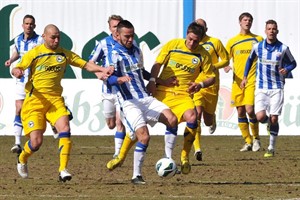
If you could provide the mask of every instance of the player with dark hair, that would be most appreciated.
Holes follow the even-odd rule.
[[[245,142],[243,146],[240,150],[241,152],[250,151],[259,151],[260,147],[259,129],[258,122],[255,115],[254,106],[255,75],[256,60],[254,60],[253,65],[249,73],[247,86],[244,88],[240,88],[240,85],[243,79],[245,65],[248,57],[254,44],[255,44],[263,40],[263,37],[253,34],[250,30],[252,25],[253,19],[252,15],[246,12],[239,15],[240,33],[229,40],[226,46],[226,49],[229,54],[229,58],[233,60],[233,78],[231,98],[231,106],[236,107],[238,116],[238,125],[242,134],[242,136]],[[232,68],[228,66],[223,69],[227,72]],[[249,125],[251,130],[252,135],[250,134]]]
[[[15,44],[13,52],[11,58],[5,62],[5,67],[10,67],[12,63],[21,58],[28,51],[38,45],[43,43],[43,38],[39,35],[35,33],[34,29],[36,28],[35,19],[32,15],[27,14],[23,18],[22,29],[23,27],[23,33],[22,33],[14,39],[14,44]],[[25,85],[28,80],[29,70],[30,69],[26,69],[22,77],[16,79],[16,96],[15,105],[16,109],[15,114],[14,125],[15,143],[11,149],[12,153],[19,153],[22,151],[21,144],[21,138],[23,127],[21,120],[21,115],[20,117],[22,107],[25,97]]]
[[[296,62],[289,49],[289,48],[277,39],[277,35],[279,31],[277,26],[277,22],[273,20],[267,20],[265,27],[266,39],[261,42],[254,45],[247,61],[244,74],[244,78],[241,84],[241,88],[247,87],[249,73],[254,66],[256,70],[256,79],[255,102],[255,106],[256,116],[259,122],[264,123],[268,123],[268,131],[270,136],[269,145],[267,151],[264,155],[264,157],[274,157],[275,145],[279,130],[278,117],[282,111],[284,100],[284,87],[286,75],[296,67]],[[257,59],[257,65],[253,66],[254,61]]]

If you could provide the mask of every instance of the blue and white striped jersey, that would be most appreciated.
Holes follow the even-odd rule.
[[[257,56],[258,60],[257,59],[256,73],[256,88],[263,89],[284,89],[285,77],[278,72],[282,68],[284,68],[290,72],[296,67],[296,62],[290,51],[288,47],[279,41],[278,40],[272,44],[268,44],[265,39],[263,41],[254,45],[250,54],[247,61],[244,76],[247,77],[253,62]]]
[[[143,62],[143,58],[141,49],[135,45],[134,45],[129,49],[117,43],[113,49],[108,55],[108,64],[115,67],[115,71],[113,75],[108,78],[109,83],[116,86],[124,100],[137,99],[141,99],[149,96],[146,90],[143,75],[144,66]],[[120,85],[117,82],[117,77],[128,76],[133,80],[124,83]]]
[[[106,66],[106,59],[108,52],[112,50],[117,42],[113,39],[112,35],[106,37],[100,41],[98,43],[93,50],[90,56],[89,55],[89,60],[91,60],[96,63],[105,67]],[[108,81],[103,81],[102,88],[102,93],[109,93],[107,94],[113,93],[113,89],[111,85],[106,82]]]
[[[24,40],[24,33],[21,34],[14,39],[15,47],[19,55],[19,59],[27,52],[32,49],[36,46],[43,43],[44,42],[42,37],[34,32],[34,33],[33,37],[29,38],[26,40]],[[21,79],[17,79],[17,81],[26,83],[28,80],[29,70],[31,69],[27,69],[24,71],[24,75]]]

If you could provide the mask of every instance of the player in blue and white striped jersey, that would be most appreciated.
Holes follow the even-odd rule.
[[[177,133],[177,118],[169,108],[164,104],[148,94],[144,83],[143,70],[144,70],[142,54],[141,50],[133,44],[134,32],[134,27],[128,20],[119,21],[118,27],[117,25],[118,42],[115,46],[112,51],[108,53],[108,65],[116,67],[113,76],[108,78],[108,82],[113,85],[118,89],[118,99],[120,103],[122,120],[131,132],[131,136],[132,138],[136,137],[138,141],[134,153],[134,161],[132,183],[135,184],[146,184],[142,177],[141,169],[143,164],[145,154],[149,143],[150,137],[147,124],[153,125],[157,122],[163,122],[168,128],[166,129]],[[166,152],[167,157],[171,157],[172,149],[170,147],[170,151]],[[175,137],[173,141],[169,141],[170,143],[175,144]],[[155,81],[153,79],[149,81]]]
[[[122,144],[126,134],[126,130],[120,119],[119,114],[119,107],[117,99],[114,93],[113,88],[107,81],[102,79],[103,80],[102,89],[103,114],[106,120],[107,125],[110,129],[114,129],[116,126],[115,141],[115,152],[113,157],[115,157],[119,154],[120,150]],[[101,64],[102,66],[106,66],[106,58],[109,51],[111,51],[117,42],[116,33],[117,26],[119,22],[124,19],[118,15],[111,15],[108,20],[109,28],[112,34],[99,41],[89,57],[89,61],[95,63]],[[96,73],[97,77],[101,79],[101,73]]]
[[[14,50],[10,59],[5,62],[5,67],[10,67],[13,62],[21,58],[25,53],[33,48],[38,45],[43,43],[43,39],[40,35],[36,34],[34,30],[36,26],[35,22],[35,18],[31,15],[25,15],[23,19],[23,25],[22,23],[23,32],[14,39],[15,47],[14,45]],[[23,128],[20,115],[25,96],[25,85],[28,80],[29,69],[24,71],[24,76],[16,81],[16,95],[15,100],[16,98],[15,105],[16,107],[14,123],[15,145],[10,150],[15,153],[19,153],[22,151],[21,146],[21,137]]]
[[[289,49],[289,48],[277,39],[278,29],[276,20],[268,20],[265,27],[265,31],[267,38],[261,42],[254,45],[247,61],[243,80],[241,84],[241,88],[244,88],[247,83],[247,77],[253,62],[257,57],[256,76],[255,105],[255,109],[257,120],[263,123],[268,123],[268,130],[270,134],[270,139],[268,149],[264,156],[265,157],[274,157],[276,139],[279,131],[278,116],[281,114],[284,100],[284,89],[285,79],[288,73],[290,73],[296,66],[296,62]]]

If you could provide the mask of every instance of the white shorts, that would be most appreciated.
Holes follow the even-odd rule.
[[[25,90],[25,85],[26,83],[18,81],[16,83],[16,87],[15,100],[24,100],[26,95]]]
[[[117,95],[116,94],[102,93],[103,112],[103,114],[106,119],[113,118],[116,116],[116,112],[118,112],[120,111],[120,107],[119,103],[117,99]]]
[[[125,100],[127,101],[122,102],[121,109],[121,117],[123,124],[128,128],[125,130],[130,130],[130,136],[131,138],[135,138],[135,131],[139,128],[144,126],[148,124],[152,126],[153,126],[158,122],[160,115],[161,114],[163,110],[168,109],[170,108],[155,98],[151,96],[145,98],[141,99]]]
[[[284,101],[284,93],[283,89],[256,89],[255,92],[255,112],[257,113],[264,110],[267,111],[268,114],[273,115],[281,115],[282,110]]]

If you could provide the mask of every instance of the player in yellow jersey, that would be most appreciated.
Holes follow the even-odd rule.
[[[237,109],[238,117],[238,125],[240,129],[245,142],[244,146],[239,150],[243,152],[246,151],[259,151],[260,147],[259,133],[258,122],[255,115],[254,108],[254,101],[255,79],[256,62],[257,61],[253,62],[253,66],[250,71],[248,77],[248,83],[246,87],[242,89],[240,88],[240,84],[243,79],[245,66],[247,59],[250,54],[253,45],[263,40],[263,37],[253,34],[250,30],[252,25],[253,19],[252,15],[249,13],[242,13],[239,17],[240,33],[229,40],[226,46],[226,49],[229,54],[230,60],[232,57],[233,65],[233,81],[232,86],[231,105]],[[226,73],[232,68],[228,66],[224,68]],[[249,124],[251,129],[252,137],[250,133]],[[247,115],[248,113],[249,121]]]
[[[190,173],[191,168],[189,160],[189,153],[193,144],[197,130],[198,125],[197,120],[197,115],[194,102],[189,92],[191,88],[194,88],[196,92],[203,88],[209,87],[211,85],[215,83],[215,76],[212,65],[211,57],[207,51],[199,44],[203,37],[205,31],[203,27],[195,22],[193,22],[188,26],[186,39],[173,39],[163,46],[161,51],[157,58],[155,63],[152,68],[151,73],[153,80],[149,82],[148,88],[150,93],[151,93],[159,100],[166,104],[178,118],[179,122],[186,122],[186,127],[184,133],[184,141],[183,148],[181,152],[181,173],[186,174]],[[158,77],[162,81],[174,78],[173,84],[156,85],[155,81]],[[202,82],[196,82],[199,76],[203,76]],[[167,139],[165,142],[168,143]]]
[[[195,156],[198,161],[202,161],[202,154],[200,142],[201,136],[201,120],[202,116],[206,126],[209,126],[209,130],[210,134],[213,134],[216,128],[216,120],[215,113],[217,105],[219,88],[220,86],[219,69],[223,68],[229,64],[229,57],[227,52],[224,46],[220,40],[216,38],[206,35],[208,29],[205,20],[201,19],[197,19],[196,23],[204,27],[205,32],[203,38],[200,43],[209,53],[211,56],[213,66],[216,77],[215,78],[215,83],[208,87],[202,89],[194,95],[193,99],[194,99],[198,117],[198,131],[195,138],[194,145],[195,152]],[[201,82],[206,79],[205,74],[200,74],[202,75],[197,78],[196,82]]]
[[[21,60],[12,71],[13,75],[18,78],[22,76],[25,69],[30,68],[30,72],[29,79],[25,87],[26,95],[21,113],[22,122],[25,134],[29,139],[25,144],[21,153],[18,157],[17,169],[19,174],[23,179],[28,177],[27,161],[29,157],[41,147],[43,140],[43,134],[46,129],[46,121],[54,125],[59,134],[60,167],[59,168],[59,180],[64,182],[73,178],[67,169],[71,147],[69,119],[69,112],[66,107],[62,95],[63,89],[61,85],[61,80],[68,64],[93,72],[103,72],[108,76],[113,73],[113,68],[103,68],[93,63],[87,62],[74,53],[59,46],[60,36],[59,29],[54,25],[50,24],[45,27],[43,35],[44,44],[36,47],[24,54]]]
[[[164,45],[153,66],[151,72],[151,77],[147,86],[148,92],[155,96],[159,100],[169,106],[180,122],[187,122],[184,134],[184,142],[183,149],[181,153],[181,173],[186,174],[190,173],[191,167],[189,161],[189,153],[193,144],[197,129],[197,116],[193,99],[191,98],[191,94],[211,85],[215,83],[215,76],[211,61],[211,57],[207,51],[199,44],[204,34],[204,28],[195,22],[193,22],[188,26],[186,39],[173,39]],[[128,137],[125,137],[124,142],[122,146],[118,157],[109,161],[107,164],[107,169],[112,170],[120,166],[124,161],[129,150],[135,141],[131,141]],[[165,149],[174,149],[176,136],[170,131],[166,130],[165,135]],[[206,78],[204,81],[199,83],[195,82],[196,78],[201,74],[205,74]],[[159,73],[162,66],[163,66],[160,76]]]

